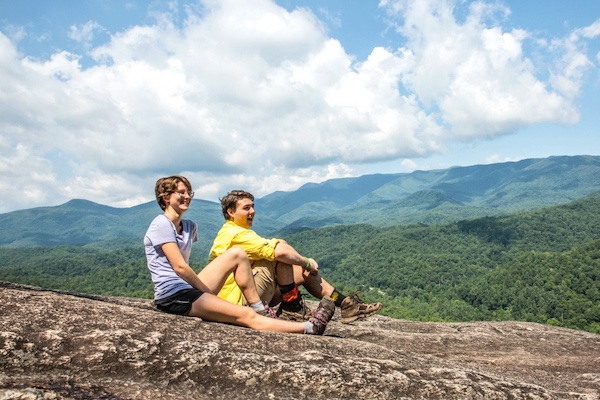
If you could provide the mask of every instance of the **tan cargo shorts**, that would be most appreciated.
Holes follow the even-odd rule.
[[[257,260],[252,262],[252,266],[254,281],[259,296],[264,303],[269,304],[275,295],[275,294],[279,292],[276,280],[276,269],[277,261],[270,261],[262,259],[264,260]]]

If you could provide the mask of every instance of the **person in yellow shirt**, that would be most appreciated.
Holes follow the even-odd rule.
[[[261,237],[251,229],[255,216],[254,197],[251,193],[241,190],[233,190],[220,199],[223,215],[226,221],[215,237],[209,256],[209,262],[233,247],[240,247],[244,249],[251,263],[256,288],[262,301],[273,306],[279,304],[277,315],[280,319],[300,321],[309,319],[313,312],[306,306],[298,289],[299,284],[304,286],[309,293],[319,299],[330,297],[340,309],[343,323],[348,323],[378,313],[382,307],[381,303],[367,304],[354,293],[346,296],[339,292],[320,275],[318,263],[313,259],[302,255],[284,240],[276,238],[269,239]],[[234,304],[245,304],[244,296],[231,274],[218,294],[218,296]]]

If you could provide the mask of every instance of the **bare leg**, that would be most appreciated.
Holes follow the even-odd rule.
[[[198,273],[198,277],[202,280],[208,290],[207,292],[213,294],[217,294],[222,287],[230,273],[234,273],[235,281],[242,291],[248,303],[251,304],[261,301],[254,284],[251,266],[245,251],[240,248],[231,248],[215,259],[207,265]]]
[[[276,278],[278,286],[284,286],[293,283],[295,279],[294,272],[292,266],[288,264],[282,262],[278,262],[276,268]]]
[[[293,272],[294,282],[298,285],[303,285],[307,290],[310,294],[319,299],[323,298],[325,296],[331,296],[334,290],[334,287],[318,274],[317,275],[313,275],[308,272],[298,265],[293,265]]]
[[[257,330],[293,333],[304,333],[304,324],[301,322],[292,322],[265,317],[258,314],[248,307],[241,306],[230,303],[210,293],[204,293],[193,303],[189,316],[201,318],[208,321],[220,322],[225,323],[242,326]]]

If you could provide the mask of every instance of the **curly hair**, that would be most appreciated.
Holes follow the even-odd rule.
[[[168,196],[177,191],[177,187],[180,182],[184,184],[189,192],[191,192],[192,188],[191,184],[188,179],[183,176],[177,175],[166,177],[160,178],[156,181],[155,188],[155,194],[158,204],[163,211],[166,209],[166,204],[165,200]]]
[[[220,200],[222,208],[222,212],[224,217],[226,221],[229,220],[229,216],[228,211],[230,209],[235,210],[237,207],[237,202],[243,198],[247,198],[254,202],[254,196],[250,193],[246,191],[240,190],[232,190],[223,197]]]

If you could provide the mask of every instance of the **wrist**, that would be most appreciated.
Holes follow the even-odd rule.
[[[306,262],[306,263],[303,267],[303,269],[308,270],[312,269],[311,268],[311,264],[310,261],[308,257],[304,257]]]

